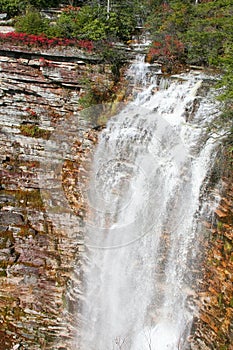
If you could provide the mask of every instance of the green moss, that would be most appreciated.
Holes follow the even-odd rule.
[[[44,206],[43,201],[41,197],[40,191],[39,189],[27,190],[22,190],[18,189],[20,190],[11,190],[1,191],[2,195],[8,195],[12,196],[12,198],[8,203],[8,205],[15,205],[23,208],[28,207],[40,210],[44,210]],[[4,202],[1,206],[1,207],[5,205]]]
[[[39,210],[43,210],[44,207],[40,192],[41,191],[36,189],[34,190],[29,190],[27,191],[19,190],[16,192],[15,193],[15,197],[17,201],[19,206],[24,207],[28,207],[35,208]]]
[[[224,308],[224,295],[221,293],[219,293],[218,296],[218,304],[220,308]]]
[[[13,234],[11,231],[5,230],[7,231],[1,231],[0,238],[0,249],[4,249],[6,247],[6,243],[9,242],[14,243],[14,239]]]
[[[24,311],[19,307],[17,307],[19,306],[15,307],[12,309],[12,313],[13,313],[15,319],[19,320],[21,317],[25,315]]]
[[[224,245],[224,250],[226,253],[230,253],[233,249],[233,248],[232,244],[228,241],[226,241]]]
[[[62,297],[62,301],[64,309],[68,308],[67,307],[67,299],[65,294],[63,292]]]
[[[80,97],[79,102],[81,107],[84,108],[88,108],[92,106],[97,104],[98,103],[95,98],[95,97],[91,91],[87,92],[84,96]]]
[[[31,124],[24,124],[19,127],[19,128],[22,134],[25,136],[33,137],[38,138],[48,139],[50,136],[50,131],[43,129],[39,128],[37,125]]]
[[[2,276],[4,276],[4,273],[9,266],[13,265],[13,262],[9,262],[8,260],[1,260],[0,263],[0,269],[2,272]]]
[[[0,277],[6,277],[7,276],[6,269],[0,268]]]
[[[31,235],[31,232],[29,231],[30,229],[29,225],[25,225],[27,226],[22,226],[20,230],[17,235],[18,236],[22,237],[26,237]]]
[[[219,221],[217,223],[217,229],[220,231],[224,230],[223,229],[223,223]]]

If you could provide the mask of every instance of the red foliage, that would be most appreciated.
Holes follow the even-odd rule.
[[[162,41],[155,41],[150,49],[148,54],[153,61],[157,59],[161,59],[164,61],[174,61],[178,59],[182,55],[184,51],[184,47],[183,43],[176,38],[171,35],[165,35]]]
[[[94,45],[92,41],[83,40],[79,40],[78,42],[78,46],[81,48],[85,49],[90,52],[94,49]]]
[[[46,36],[42,35],[37,35],[21,33],[14,32],[10,32],[8,33],[0,33],[0,42],[3,42],[12,44],[16,45],[18,44],[22,44],[31,47],[40,47],[47,48],[59,46],[72,46],[89,51],[89,52],[93,50],[94,46],[92,41],[84,40],[73,39],[61,38],[47,38]]]
[[[62,12],[74,12],[74,11],[78,12],[81,8],[82,7],[77,7],[70,5],[67,6],[62,9]]]
[[[29,114],[33,117],[37,116],[37,113],[29,107],[27,107],[26,110]]]

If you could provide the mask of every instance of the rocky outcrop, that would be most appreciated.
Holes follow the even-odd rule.
[[[28,349],[32,350],[47,349],[71,349],[71,337],[78,324],[73,311],[78,306],[73,303],[74,293],[83,293],[79,276],[74,273],[73,267],[83,250],[83,218],[85,214],[84,202],[85,184],[88,180],[88,168],[90,164],[92,150],[96,142],[96,116],[80,113],[79,99],[85,92],[85,78],[98,79],[111,83],[111,71],[105,66],[97,65],[78,60],[63,60],[58,57],[47,57],[28,55],[13,52],[9,55],[5,52],[0,58],[0,165],[1,179],[0,204],[1,208],[0,217],[0,349]]]
[[[47,349],[58,350],[72,349],[72,344],[79,322],[75,315],[78,307],[76,299],[82,300],[82,257],[84,249],[83,225],[86,211],[85,207],[92,155],[103,122],[98,119],[100,113],[99,108],[93,107],[81,113],[80,100],[85,95],[86,80],[99,84],[102,92],[114,85],[109,67],[82,56],[78,57],[70,53],[66,56],[53,52],[46,54],[4,50],[0,52],[0,203],[0,350],[20,349],[31,350]],[[208,237],[204,237],[205,258],[199,289],[195,298],[200,310],[195,323],[190,341],[191,348],[197,350],[213,349],[220,350],[231,350],[233,341],[233,299],[232,290],[233,268],[233,245],[232,238],[233,205],[232,176],[229,172],[223,176],[222,189],[222,199],[215,213],[215,224],[206,223],[206,231]],[[125,97],[119,94],[119,102]],[[202,273],[197,271],[198,277]]]
[[[221,198],[214,215],[214,222],[207,224],[205,229],[207,234],[206,238],[205,255],[204,264],[202,269],[203,273],[197,298],[199,312],[195,326],[193,345],[192,349],[209,350],[209,349],[224,350],[233,350],[233,227],[233,207],[232,170],[231,165],[227,163],[225,159],[231,158],[225,152],[224,159],[221,163],[221,169],[224,169],[220,182],[220,192]]]

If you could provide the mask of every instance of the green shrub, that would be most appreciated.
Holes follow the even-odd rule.
[[[25,33],[30,34],[40,34],[44,33],[48,30],[49,26],[49,21],[43,18],[42,17],[40,13],[36,10],[32,8],[28,8],[25,15],[19,16],[16,21],[15,26],[16,31]]]
[[[38,9],[57,6],[61,1],[59,0],[24,0],[26,1],[20,0],[0,0],[0,12],[5,12],[7,13],[9,17],[11,17],[22,14],[28,6],[32,6]]]
[[[66,11],[64,11],[58,19],[56,25],[49,28],[47,33],[49,36],[53,36],[71,38],[78,38],[96,41],[110,39],[126,41],[130,39],[136,25],[136,18],[134,13],[123,7],[107,13],[105,6],[90,6],[86,5],[78,9],[73,9]]]
[[[0,12],[2,12],[7,13],[9,17],[11,17],[17,15],[23,11],[24,11],[25,7],[21,0],[1,0],[0,3]]]
[[[22,126],[21,124],[19,128],[21,132],[24,136],[39,138],[48,139],[50,135],[50,132],[47,130],[39,128],[37,125],[31,124],[23,124]]]

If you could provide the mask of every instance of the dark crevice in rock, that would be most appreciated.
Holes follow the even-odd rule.
[[[90,57],[80,56],[74,56],[56,55],[52,55],[44,53],[26,52],[20,51],[2,50],[1,48],[0,52],[0,56],[4,56],[11,57],[18,59],[20,58],[29,59],[37,59],[41,57],[42,57],[50,61],[69,62],[76,62],[80,60],[87,63],[92,64],[98,64],[102,62],[103,61],[99,58]]]
[[[30,96],[40,97],[40,94],[36,93],[37,92],[30,91],[23,89],[19,89],[17,88],[13,90],[11,87],[7,92],[7,93],[11,95],[19,94],[30,95],[28,96],[32,95]]]

